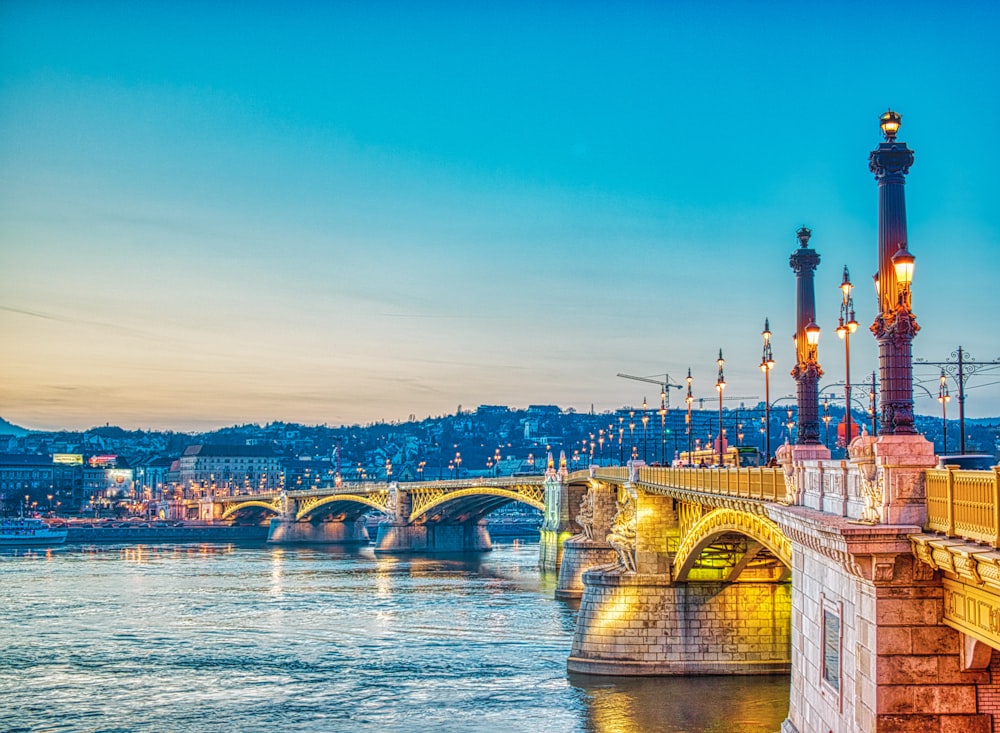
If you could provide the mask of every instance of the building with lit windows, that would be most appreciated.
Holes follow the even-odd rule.
[[[190,445],[180,457],[178,481],[186,496],[192,497],[207,496],[221,496],[276,491],[283,488],[283,458],[269,445],[205,445]]]

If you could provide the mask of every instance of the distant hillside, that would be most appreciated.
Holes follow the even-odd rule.
[[[26,435],[31,431],[15,425],[2,418],[0,418],[0,435],[13,435],[19,437]]]

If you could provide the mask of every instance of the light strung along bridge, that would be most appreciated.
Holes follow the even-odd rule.
[[[922,438],[862,435],[851,443],[849,460],[834,461],[801,445],[778,450],[779,469],[679,469],[650,467],[594,468],[586,478],[567,474],[560,499],[573,507],[576,534],[564,543],[556,595],[582,598],[568,669],[583,673],[630,675],[792,673],[790,709],[784,733],[870,731],[955,731],[987,733],[1000,728],[1000,578],[1000,467],[987,472],[937,468],[932,446]]]
[[[513,501],[544,510],[544,476],[459,480],[412,483],[376,483],[254,495],[223,497],[203,501],[199,514],[204,518],[260,523],[270,520],[269,543],[366,543],[370,540],[362,517],[374,510],[384,515],[374,544],[378,552],[455,552],[491,549],[491,541],[485,526],[485,516]]]
[[[1000,709],[989,702],[1000,695],[989,669],[1000,661],[1000,525],[1000,471],[939,470],[930,444],[862,436],[852,443],[849,460],[831,461],[785,445],[779,452],[779,468],[689,469],[647,467],[638,462],[628,467],[598,467],[571,473],[551,462],[545,476],[356,486],[216,499],[201,506],[214,518],[259,522],[271,519],[271,542],[368,542],[361,516],[374,509],[386,515],[375,539],[376,552],[446,552],[490,549],[484,517],[506,503],[519,502],[544,510],[539,564],[558,573],[556,596],[582,599],[568,667],[573,672],[620,675],[792,673],[791,709],[784,731],[923,730],[989,732]]]

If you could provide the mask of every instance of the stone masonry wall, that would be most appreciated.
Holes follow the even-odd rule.
[[[853,733],[861,731],[876,733],[991,733],[992,719],[979,711],[976,685],[989,682],[988,672],[962,670],[958,633],[941,622],[943,611],[941,586],[914,565],[914,557],[899,554],[874,582],[846,569],[842,564],[807,547],[796,547],[794,563],[792,654],[794,660],[789,717],[782,729],[788,733]],[[840,621],[838,683],[831,685],[824,678],[824,611],[836,614]]]
[[[640,675],[757,674],[788,672],[790,663],[791,598],[789,584],[723,583],[700,582],[668,585],[668,578],[659,575],[587,573],[568,670],[595,674]]]

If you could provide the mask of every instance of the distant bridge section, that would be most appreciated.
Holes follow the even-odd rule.
[[[210,498],[201,502],[198,512],[202,518],[249,523],[270,522],[269,543],[362,543],[370,541],[361,518],[374,510],[385,516],[376,539],[376,551],[409,552],[443,552],[489,549],[492,544],[485,526],[485,517],[500,507],[515,502],[545,510],[544,476],[530,476],[407,483],[368,483],[349,486],[343,485],[309,490]]]

